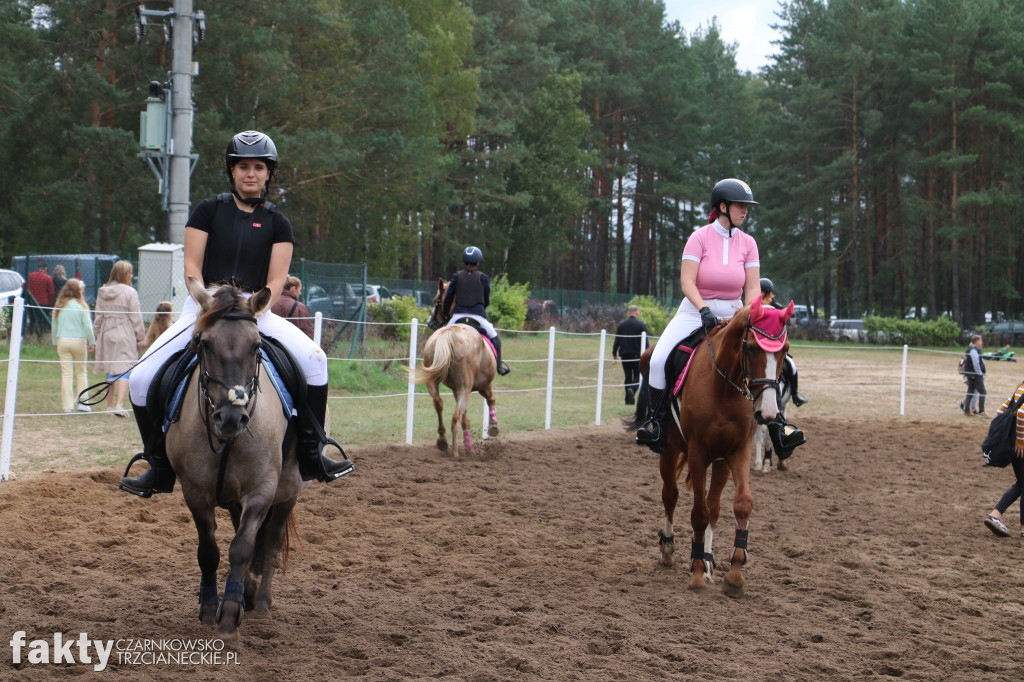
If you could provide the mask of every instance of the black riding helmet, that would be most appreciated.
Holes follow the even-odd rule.
[[[259,159],[265,162],[270,172],[267,182],[261,194],[261,200],[250,200],[245,203],[260,203],[269,191],[269,186],[277,167],[278,157],[276,146],[269,136],[261,132],[249,130],[241,132],[233,136],[227,146],[225,153],[225,166],[232,192],[236,191],[231,173],[233,166],[242,159]]]
[[[760,278],[760,286],[762,295],[772,293],[774,293],[774,286],[772,281],[768,278]]]
[[[744,181],[733,178],[728,178],[720,181],[714,186],[711,196],[712,209],[717,213],[721,203],[726,202],[726,214],[733,229],[739,226],[732,224],[732,218],[728,214],[728,206],[732,203],[741,203],[759,205],[759,202],[755,201],[750,187]]]
[[[481,250],[474,246],[469,246],[464,250],[462,260],[464,264],[479,265],[483,259],[483,254]]]

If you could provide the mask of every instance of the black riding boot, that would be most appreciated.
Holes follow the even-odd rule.
[[[645,445],[657,454],[664,454],[667,444],[668,418],[671,402],[670,389],[658,389],[648,386],[648,393],[652,412],[648,419],[637,432],[636,439],[637,444]]]
[[[806,398],[798,392],[798,375],[789,362],[786,362],[786,370],[788,374],[789,383],[790,387],[791,399],[795,406],[799,407],[808,402]]]
[[[315,479],[324,482],[330,482],[354,470],[354,465],[348,458],[338,461],[321,454],[325,444],[331,444],[344,454],[340,444],[328,437],[321,437],[325,420],[328,389],[327,385],[319,386],[309,385],[307,396],[307,404],[318,423],[313,424],[307,410],[300,411],[296,424],[297,434],[296,452],[301,476],[304,481]]]
[[[499,336],[495,335],[490,340],[494,346],[496,353],[496,357],[497,371],[499,375],[504,376],[510,372],[510,369],[507,364],[502,361],[501,344],[501,340]]]
[[[176,477],[167,459],[164,435],[160,425],[153,423],[147,408],[131,404],[143,442],[143,452],[136,455],[130,460],[119,486],[120,490],[148,499],[155,493],[172,493]],[[149,463],[150,469],[136,477],[129,478],[128,473],[132,465],[141,458]]]

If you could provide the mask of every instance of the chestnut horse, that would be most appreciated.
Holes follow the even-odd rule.
[[[747,544],[748,522],[754,505],[749,483],[752,438],[757,421],[774,419],[778,413],[778,380],[788,347],[784,325],[794,311],[792,302],[785,310],[763,307],[758,298],[749,306],[740,309],[726,325],[717,327],[695,349],[679,396],[673,397],[666,450],[660,458],[665,525],[658,537],[662,565],[672,565],[675,546],[673,521],[679,495],[678,480],[686,468],[686,487],[693,491],[690,589],[705,588],[713,570],[712,538],[721,508],[721,497],[731,472],[736,487],[733,507],[736,531],[728,569],[722,585],[727,595],[741,597],[744,583],[742,568],[748,559]],[[637,400],[637,415],[626,427],[634,432],[646,417],[646,400]],[[646,386],[651,348],[641,357],[641,371]],[[710,489],[705,491],[707,469],[711,466]]]
[[[497,436],[499,431],[492,383],[497,371],[495,354],[490,344],[475,326],[459,323],[449,326],[443,326],[451,317],[440,310],[447,284],[439,279],[438,291],[434,299],[434,309],[427,323],[428,328],[435,330],[424,346],[422,366],[410,372],[413,382],[426,384],[438,417],[438,432],[437,447],[457,459],[460,449],[457,433],[461,428],[463,445],[467,452],[473,452],[469,415],[467,411],[470,394],[476,390],[487,402],[489,414],[488,434]],[[443,417],[443,402],[438,391],[441,383],[452,389],[456,402],[451,424],[452,441],[448,445]]]
[[[268,376],[260,371],[261,340],[255,318],[269,310],[272,291],[265,287],[247,300],[235,287],[222,286],[211,296],[195,278],[188,277],[188,290],[199,306],[192,344],[198,355],[198,367],[189,382],[182,404],[180,419],[168,427],[166,438],[167,453],[198,531],[198,560],[201,571],[199,618],[203,624],[217,626],[216,633],[222,640],[238,640],[238,625],[246,607],[265,612],[271,607],[271,584],[280,551],[287,562],[289,530],[294,530],[292,512],[300,492],[310,484],[301,480],[294,449],[294,437],[285,442],[289,419]],[[217,571],[221,554],[215,536],[217,506],[228,509],[235,531],[229,550],[230,567],[222,600],[218,602]]]

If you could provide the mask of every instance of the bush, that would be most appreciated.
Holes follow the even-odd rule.
[[[389,326],[380,326],[374,325],[369,328],[369,335],[383,339],[408,341],[411,333],[409,324],[413,318],[417,318],[420,322],[425,323],[430,313],[428,309],[416,306],[412,296],[386,299],[378,303],[370,303],[367,307],[367,321],[375,323],[389,323]]]
[[[660,336],[669,322],[675,314],[675,310],[667,311],[661,306],[657,299],[647,296],[638,295],[633,297],[629,302],[629,305],[637,305],[639,309],[639,319],[643,321],[647,327],[649,335],[654,336]]]
[[[501,276],[491,283],[490,302],[487,313],[488,318],[497,329],[518,330],[522,329],[527,317],[527,300],[530,294],[527,284],[509,284],[504,276]]]
[[[614,334],[618,324],[626,315],[625,306],[610,304],[597,304],[588,306],[580,310],[574,310],[563,315],[560,327],[562,331],[581,333],[599,333],[602,329]]]
[[[876,339],[885,344],[906,344],[916,346],[948,346],[957,344],[960,331],[959,327],[953,320],[944,317],[936,320],[926,320],[906,319],[893,317],[867,316],[864,320],[864,327],[869,339]]]

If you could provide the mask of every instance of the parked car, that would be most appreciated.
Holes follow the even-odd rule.
[[[832,319],[829,324],[829,332],[833,339],[841,341],[862,341],[865,337],[865,333],[863,329],[864,324],[862,319]]]
[[[1016,345],[1020,345],[1024,344],[1024,321],[1014,320],[1001,321],[989,326],[988,331],[992,338],[992,343],[1001,346],[1007,344]]]
[[[413,298],[415,305],[419,307],[426,307],[428,308],[433,306],[433,299],[436,292],[432,292],[420,290],[402,289],[395,289],[392,293],[394,297],[404,297]]]
[[[12,304],[15,297],[23,296],[22,289],[25,280],[20,273],[14,270],[4,269],[0,269],[0,304],[4,305],[8,305]]]
[[[384,285],[370,284],[365,285],[359,284],[354,285],[349,285],[354,297],[358,298],[362,297],[369,303],[378,303],[385,299],[393,298],[392,294]]]

